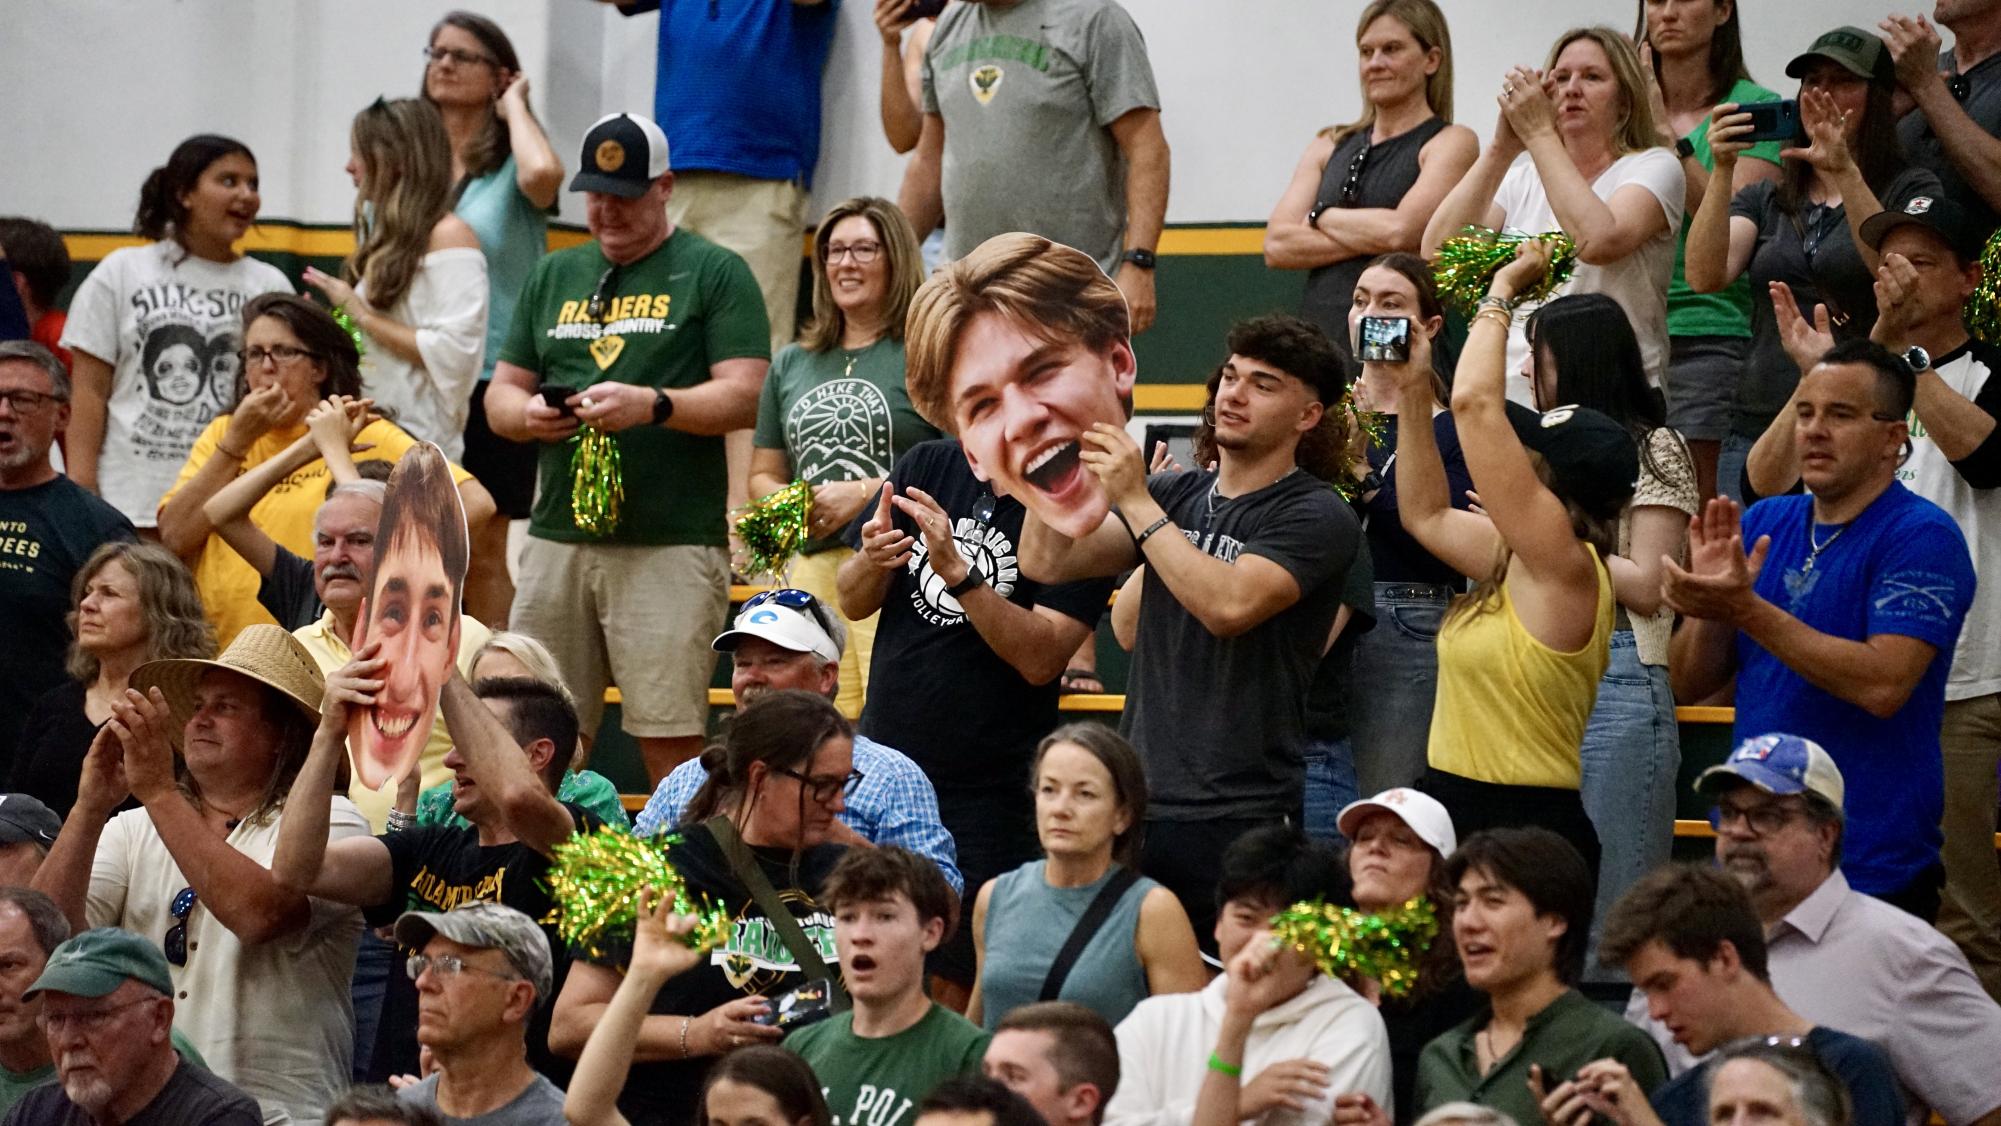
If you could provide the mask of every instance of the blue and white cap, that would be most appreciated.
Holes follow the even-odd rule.
[[[794,652],[811,653],[828,663],[839,663],[842,657],[844,639],[835,637],[822,623],[812,609],[783,604],[775,599],[754,600],[741,609],[730,630],[713,639],[712,648],[717,652],[732,652],[745,637],[758,638]]]
[[[1810,793],[1824,799],[1837,810],[1843,809],[1845,783],[1838,768],[1828,753],[1814,741],[1786,733],[1769,733],[1748,738],[1741,742],[1724,763],[1707,769],[1695,781],[1697,792],[1711,792],[1719,787],[1718,779],[1735,778],[1745,781],[1768,793],[1784,796]]]

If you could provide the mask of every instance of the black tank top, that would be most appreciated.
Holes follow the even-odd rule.
[[[1447,124],[1436,116],[1406,132],[1371,145],[1369,130],[1359,130],[1338,144],[1326,162],[1315,203],[1364,208],[1395,208],[1419,176],[1419,155],[1423,146]],[[1323,329],[1347,351],[1350,345],[1347,319],[1355,285],[1372,255],[1363,255],[1313,269],[1307,278],[1300,315]],[[1355,161],[1365,151],[1353,204],[1344,203],[1343,194]]]

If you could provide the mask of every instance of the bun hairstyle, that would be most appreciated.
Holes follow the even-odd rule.
[[[749,794],[751,765],[762,762],[768,770],[803,769],[822,745],[835,736],[852,737],[852,726],[825,696],[801,690],[789,689],[764,692],[736,713],[722,742],[706,748],[700,760],[708,776],[684,812],[680,823],[685,827],[735,810]]]
[[[187,209],[180,199],[197,184],[202,174],[219,159],[231,155],[241,155],[255,164],[255,157],[246,145],[229,137],[211,134],[199,134],[183,141],[175,149],[166,163],[150,172],[142,187],[133,226],[134,234],[156,241],[172,238],[186,247],[185,228]]]

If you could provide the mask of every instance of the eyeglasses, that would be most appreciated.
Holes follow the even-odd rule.
[[[879,242],[863,241],[850,244],[841,244],[829,243],[826,249],[826,261],[831,266],[845,256],[850,256],[856,265],[869,265],[877,260],[882,250],[882,246]]]
[[[45,1034],[60,1035],[65,1029],[73,1027],[84,1036],[94,1036],[103,1032],[116,1014],[139,1005],[157,1001],[159,997],[144,997],[118,1005],[94,1010],[65,1013],[50,1012],[46,1008],[34,1019]]]
[[[770,603],[812,615],[819,626],[832,639],[836,632],[827,615],[827,610],[818,598],[809,592],[794,588],[779,588],[761,592],[746,600],[743,605],[743,610],[747,611],[757,606]]]
[[[1342,206],[1351,208],[1357,205],[1359,194],[1360,178],[1373,148],[1372,144],[1365,143],[1351,160],[1341,194]]]
[[[170,916],[176,920],[164,937],[163,946],[166,957],[174,966],[186,966],[188,951],[187,936],[187,920],[198,901],[198,895],[192,887],[184,887],[173,899],[170,906]]]
[[[241,354],[245,367],[259,367],[268,360],[278,366],[287,366],[300,359],[316,355],[311,350],[287,345],[277,345],[268,347],[257,346],[246,348]]]
[[[811,776],[790,768],[781,768],[775,772],[799,781],[807,794],[816,802],[825,803],[831,800],[836,793],[851,794],[866,776],[861,770],[853,770],[843,778],[831,778]]]
[[[1710,810],[1709,821],[1714,829],[1721,831],[1728,825],[1741,820],[1755,835],[1763,837],[1778,832],[1803,812],[1798,808],[1778,803],[1769,803],[1748,807],[1719,803]]]
[[[431,956],[416,954],[407,958],[405,966],[407,975],[414,983],[427,969],[444,978],[456,977],[464,972],[477,972],[504,980],[524,980],[517,975],[488,969],[467,963],[464,959],[454,955]]]
[[[0,391],[0,402],[5,402],[16,415],[24,415],[37,413],[45,406],[54,402],[65,401],[62,397],[23,389]]]
[[[605,269],[585,307],[587,319],[597,321],[601,319],[607,299],[616,283],[619,267],[615,264]]]
[[[435,65],[448,61],[460,66],[470,66],[478,64],[497,65],[497,61],[489,56],[457,48],[443,47],[432,47],[427,45],[423,50],[423,55],[428,62]]]

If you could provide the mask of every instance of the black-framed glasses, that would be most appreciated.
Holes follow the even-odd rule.
[[[16,415],[25,415],[36,413],[51,403],[64,401],[60,396],[23,389],[0,390],[0,402],[5,402]]]
[[[245,348],[241,354],[245,368],[261,366],[267,359],[279,366],[286,366],[302,358],[313,356],[315,353],[308,349],[286,345],[276,345],[268,347],[258,346]]]
[[[826,260],[830,265],[837,262],[844,256],[849,256],[857,265],[869,265],[876,261],[882,250],[882,243],[866,240],[848,244],[829,243],[826,249]]]
[[[607,298],[611,293],[616,283],[620,266],[613,264],[604,271],[586,305],[585,309],[588,320],[597,321],[601,319]]]
[[[1757,836],[1763,837],[1777,833],[1804,811],[1776,802],[1744,807],[1719,802],[1710,809],[1709,818],[1711,826],[1719,832],[1729,825],[1741,821]]]
[[[822,602],[810,592],[795,588],[776,588],[755,594],[744,602],[743,610],[748,611],[760,605],[768,603],[810,614],[823,631],[832,639],[836,632],[829,619],[827,610]]]
[[[170,903],[170,915],[175,921],[164,937],[163,947],[166,958],[174,966],[186,966],[188,953],[187,921],[198,900],[198,895],[190,885],[178,892]]]
[[[1366,142],[1351,160],[1341,192],[1342,206],[1351,208],[1356,206],[1359,195],[1360,180],[1368,159],[1372,151],[1373,145]]]
[[[453,955],[430,956],[421,954],[413,954],[406,959],[405,968],[408,978],[414,983],[427,969],[442,977],[454,977],[468,971],[486,974],[504,980],[521,980],[518,975],[488,969],[468,963],[463,958]]]
[[[794,779],[801,784],[803,790],[815,801],[823,804],[831,800],[837,792],[850,796],[865,777],[864,771],[852,770],[843,778],[829,778],[809,775],[790,768],[780,768],[775,772]]]
[[[459,66],[486,65],[497,65],[497,61],[490,56],[457,48],[447,47],[435,47],[427,44],[423,49],[423,56],[431,65],[449,61]]]

